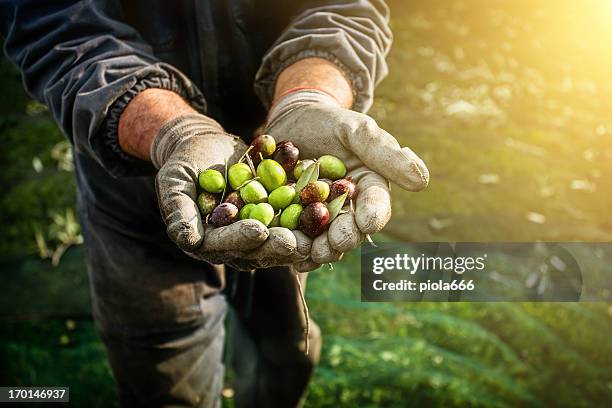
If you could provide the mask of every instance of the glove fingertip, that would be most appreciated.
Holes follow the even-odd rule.
[[[375,185],[371,185],[358,195],[355,207],[355,221],[360,231],[365,234],[372,234],[380,231],[387,224],[391,217],[391,205],[389,193],[385,186]]]
[[[423,160],[408,148],[405,147],[400,150],[402,154],[405,158],[406,166],[404,166],[405,170],[397,173],[400,176],[395,178],[392,180],[402,188],[409,191],[416,192],[423,190],[429,185],[429,171]]]
[[[252,219],[248,219],[240,222],[239,227],[240,234],[247,240],[253,242],[257,242],[264,243],[268,238],[270,233],[268,228],[264,224],[257,220]]]
[[[169,236],[181,250],[188,252],[192,252],[201,246],[203,239],[203,231],[199,231],[191,224],[183,221],[170,224],[167,229],[167,232]]]
[[[347,213],[338,216],[331,225],[328,232],[328,239],[331,246],[337,251],[342,252],[346,252],[358,246],[363,240],[363,236],[356,223],[352,214]]]
[[[322,264],[339,260],[342,256],[342,253],[335,250],[330,244],[326,233],[324,233],[315,238],[312,245],[311,254],[311,258],[314,262]]]

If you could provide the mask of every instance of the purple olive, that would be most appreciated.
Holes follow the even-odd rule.
[[[239,211],[237,207],[233,204],[229,203],[222,203],[213,210],[210,220],[212,224],[216,227],[220,227],[228,225],[232,223],[237,220]]]
[[[291,174],[298,161],[299,157],[299,150],[292,142],[288,141],[282,141],[277,144],[273,159],[282,165],[287,174]]]
[[[329,223],[330,219],[330,213],[324,203],[316,202],[305,207],[302,212],[299,219],[299,229],[304,233],[310,237],[313,238],[321,234],[325,230]]]
[[[305,205],[316,202],[324,202],[328,198],[330,191],[329,185],[325,182],[320,180],[316,180],[318,181],[308,183],[302,190],[300,193],[300,200],[303,205]]]
[[[328,201],[331,201],[336,198],[344,194],[348,192],[346,200],[349,200],[355,197],[357,190],[356,185],[352,181],[351,176],[346,178],[334,181],[331,186]]]
[[[234,191],[227,195],[227,196],[224,201],[226,203],[230,203],[234,205],[240,210],[245,204],[239,193],[236,191]]]

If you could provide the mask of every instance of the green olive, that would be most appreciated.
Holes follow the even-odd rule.
[[[274,217],[270,223],[269,225],[270,229],[272,227],[279,227],[280,225],[280,214],[281,216],[280,210],[278,213],[274,215]]]
[[[287,177],[285,171],[281,165],[277,162],[273,160],[269,159],[265,159],[258,165],[257,170],[257,176],[259,177],[259,181],[264,185],[268,192],[270,192],[281,186],[285,185],[287,181]]]
[[[249,218],[257,220],[261,222],[267,226],[271,223],[275,215],[273,207],[267,203],[260,203],[255,205],[250,213]]]
[[[239,213],[239,219],[241,220],[248,219],[252,210],[256,205],[257,204],[251,203],[244,206],[243,206]]]
[[[240,189],[240,195],[246,204],[253,203],[261,203],[266,201],[268,196],[267,192],[263,185],[257,180],[253,180]]]
[[[332,180],[336,180],[344,177],[346,173],[346,167],[344,163],[338,158],[334,156],[330,155],[324,155],[319,158],[320,171],[319,176],[321,178],[327,178]]]
[[[221,193],[224,189],[226,185],[224,177],[219,171],[213,169],[205,170],[199,174],[198,181],[201,188],[208,192],[213,193]]]
[[[269,196],[268,201],[273,207],[276,210],[285,208],[292,203],[296,195],[295,187],[286,185],[278,188],[271,192]]]
[[[208,192],[203,192],[198,195],[197,200],[197,204],[203,217],[213,212],[214,208],[219,204],[219,197],[215,195]]]
[[[304,208],[299,204],[291,204],[283,211],[280,217],[280,225],[285,228],[292,230],[294,230],[298,228],[299,219],[302,212]]]
[[[252,172],[249,166],[245,163],[237,163],[228,168],[228,180],[233,190],[235,190],[247,181],[253,178]]]

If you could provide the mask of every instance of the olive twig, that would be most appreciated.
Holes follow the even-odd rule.
[[[377,246],[373,240],[372,239],[370,235],[371,234],[366,234],[365,237],[368,242],[374,247],[378,247]]]
[[[298,291],[300,296],[300,300],[303,308],[304,316],[306,323],[304,334],[305,348],[305,355],[309,355],[309,341],[310,323],[309,312],[307,304],[305,298],[300,278],[297,272],[295,274],[297,286]]]
[[[259,178],[261,177],[257,176],[252,179],[250,179],[244,182],[235,189],[236,191],[240,191],[239,190],[247,185],[252,182],[261,179]]]
[[[250,146],[247,150],[243,156],[243,158],[245,158],[250,169],[254,177],[256,176],[256,172],[255,167],[248,152],[254,147],[252,146]]]
[[[224,180],[228,180],[228,163],[226,158],[224,161]],[[220,201],[221,203],[224,200],[227,188],[227,182],[226,182],[223,189]]]

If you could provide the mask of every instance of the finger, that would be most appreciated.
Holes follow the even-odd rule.
[[[293,230],[292,232],[296,239],[296,247],[298,255],[296,255],[296,259],[299,256],[298,262],[299,261],[307,260],[310,255],[312,244],[312,239],[302,232],[298,230]]]
[[[212,228],[212,226],[207,226],[203,244],[201,250],[203,252],[221,252],[228,251],[233,252],[250,251],[262,245],[269,238],[269,231],[264,224],[259,221],[252,219],[246,219],[231,224],[224,227],[216,228]]]
[[[185,167],[174,163],[161,168],[156,178],[156,188],[161,214],[166,226],[168,236],[182,251],[191,252],[197,249],[202,243],[204,236],[204,229],[196,202],[196,184],[197,176]]]
[[[307,259],[307,260],[294,264],[294,267],[296,271],[301,272],[307,272],[320,268],[322,265],[313,261],[311,260],[313,259]]]
[[[328,232],[328,239],[332,248],[339,252],[347,252],[360,245],[364,238],[364,237],[357,225],[353,214],[349,213],[341,214],[332,222]]]
[[[419,191],[426,187],[429,181],[429,172],[424,162],[410,149],[406,147],[402,148],[394,137],[379,127],[373,119],[365,115],[358,114],[360,125],[352,131],[352,134],[348,135],[346,142],[353,153],[369,168],[397,184],[402,188],[411,191]]]
[[[242,259],[252,260],[254,265],[259,268],[264,268],[282,265],[289,265],[303,258],[297,249],[297,239],[290,229],[279,227],[269,228],[269,237],[261,246],[245,255]]]
[[[380,175],[373,172],[366,172],[361,174],[358,183],[358,193],[355,202],[355,212],[354,216],[357,227],[365,234],[372,234],[381,230],[387,223],[391,216],[391,198],[387,180]]]
[[[337,261],[342,258],[342,253],[337,251],[333,249],[328,240],[327,231],[314,239],[312,244],[311,255],[311,259],[315,262],[321,264]]]

